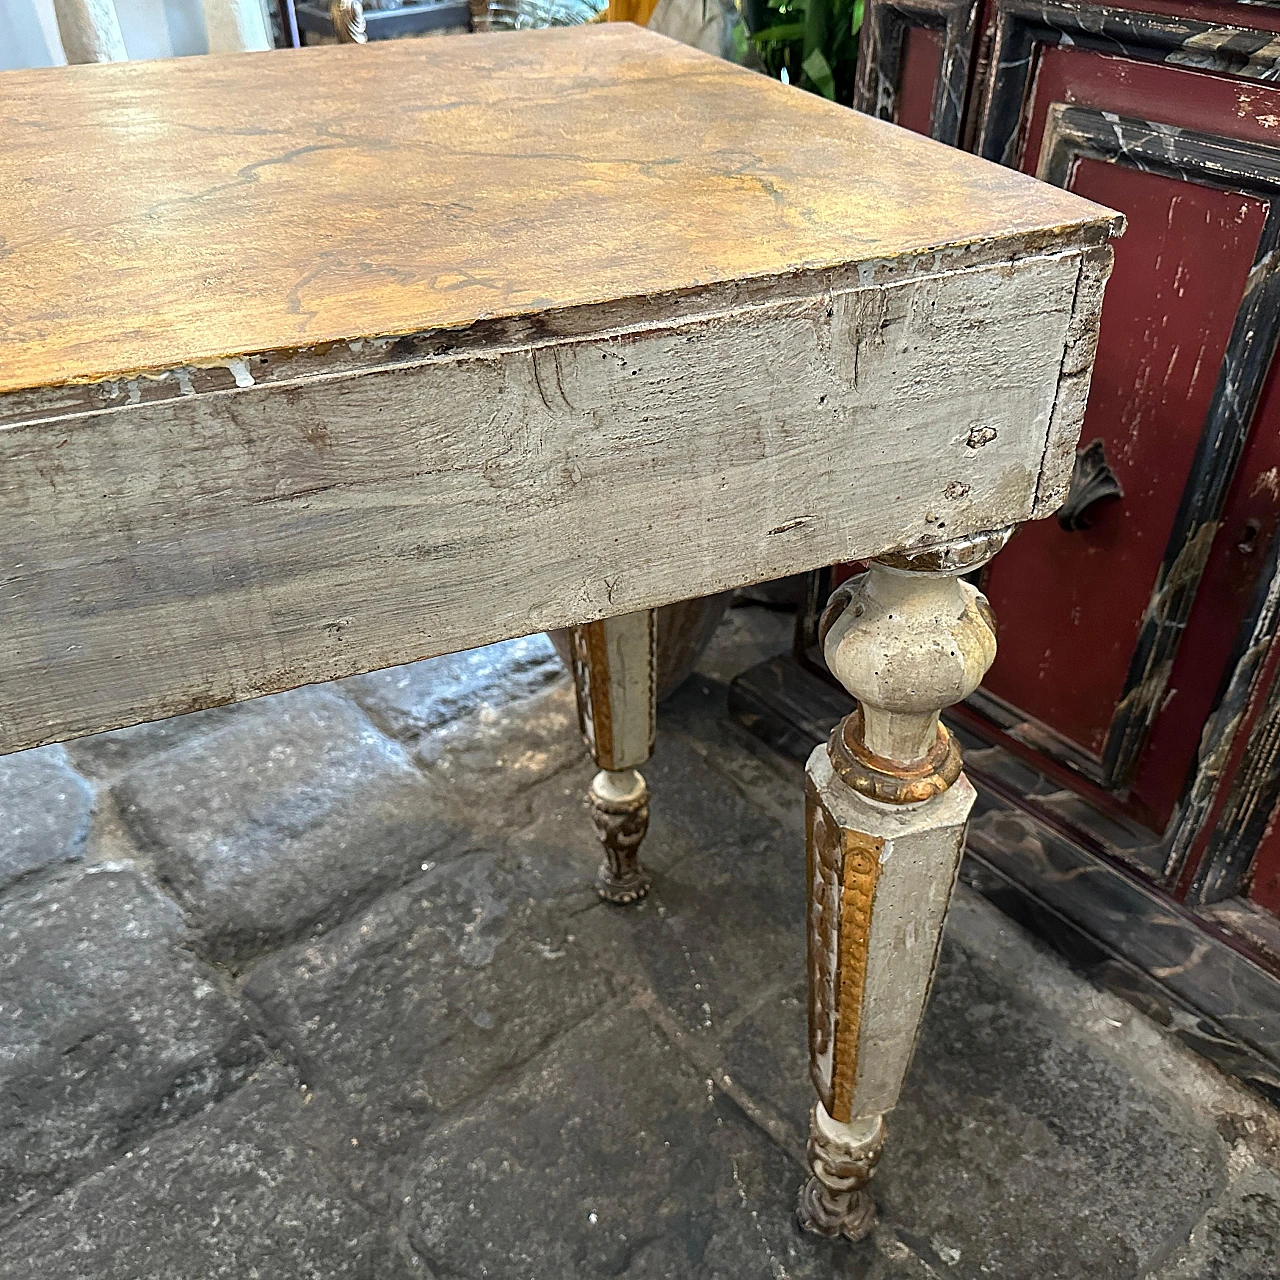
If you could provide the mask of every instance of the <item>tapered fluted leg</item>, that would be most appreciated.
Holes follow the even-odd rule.
[[[577,694],[581,730],[599,769],[587,793],[593,821],[606,853],[596,884],[602,899],[622,905],[642,899],[649,889],[649,877],[639,860],[639,848],[649,824],[649,797],[646,782],[636,769],[652,755],[656,714],[655,693],[655,612],[646,610],[573,628],[571,644],[571,662]]]
[[[995,637],[989,608],[980,593],[957,576],[981,565],[1006,542],[1008,529],[874,562],[866,574],[835,593],[823,619],[823,647],[828,666],[860,704],[809,758],[806,773],[807,858],[809,894],[810,1074],[820,1099],[812,1112],[808,1150],[810,1175],[801,1192],[797,1213],[802,1227],[819,1234],[857,1239],[869,1232],[876,1213],[867,1185],[886,1137],[885,1116],[897,1102],[926,1002],[974,792],[962,774],[959,747],[940,723],[937,713],[975,690],[995,655]]]

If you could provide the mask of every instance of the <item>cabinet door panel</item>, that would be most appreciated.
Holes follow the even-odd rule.
[[[932,136],[935,93],[942,67],[944,38],[938,29],[914,26],[905,32],[895,122],[924,136]]]
[[[1249,896],[1256,904],[1273,913],[1280,914],[1280,833],[1276,820],[1280,815],[1273,813],[1271,822],[1256,852]]]
[[[1164,867],[1172,875],[1211,799],[1204,786],[1217,742],[1205,725],[1231,679],[1257,601],[1254,588],[1274,530],[1276,497],[1266,476],[1279,461],[1280,405],[1262,379],[1274,342],[1275,304],[1249,311],[1274,226],[1280,90],[1257,80],[1262,53],[1252,49],[1249,81],[1206,74],[1158,61],[1140,62],[1068,46],[1040,46],[1023,121],[1018,162],[1029,173],[1040,167],[1047,124],[1068,108],[1102,123],[1101,111],[1155,124],[1170,153],[1200,147],[1200,159],[1184,168],[1145,164],[1140,154],[1083,155],[1065,168],[1060,181],[1130,216],[1103,315],[1102,338],[1082,443],[1100,438],[1125,496],[1094,508],[1092,527],[1068,534],[1049,521],[1023,531],[992,566],[986,584],[1002,624],[1002,652],[987,682],[1005,727],[1038,720],[1036,743],[1117,793],[1129,814],[1165,838]],[[1160,618],[1172,553],[1193,501],[1201,503],[1203,535],[1182,607],[1146,668],[1138,661]],[[1135,688],[1135,670],[1148,677],[1137,692],[1151,701],[1122,775],[1108,768]],[[1241,415],[1224,414],[1224,401],[1247,382]],[[1204,146],[1216,147],[1229,161],[1222,172],[1204,161]],[[1254,363],[1243,382],[1231,378],[1243,354]],[[1194,490],[1213,471],[1212,494]],[[1263,321],[1255,336],[1250,317]]]
[[[1091,527],[1067,533],[1053,519],[1024,527],[992,566],[985,588],[1008,639],[985,683],[987,689],[1048,725],[1098,760],[1125,689],[1131,658],[1193,458],[1268,209],[1257,199],[1085,159],[1077,167],[1071,189],[1125,213],[1129,229],[1116,247],[1116,263],[1104,306],[1100,344],[1081,442],[1099,440],[1125,495],[1094,508]]]
[[[976,150],[988,159],[1012,165],[1028,150],[1024,140],[1030,123],[1025,107],[1048,51],[1057,48],[1074,53],[1093,51],[1120,56],[1128,65],[1157,64],[1172,68],[1191,67],[1246,82],[1276,79],[1277,36],[1268,29],[1272,18],[1238,5],[1162,4],[1159,12],[1056,0],[988,0],[993,24],[989,75],[979,114]],[[1150,98],[1139,118],[1155,118],[1164,101]]]

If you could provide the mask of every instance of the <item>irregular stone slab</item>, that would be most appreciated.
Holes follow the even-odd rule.
[[[264,1008],[268,1023],[302,1065],[308,1083],[327,1087],[359,1115],[361,1139],[389,1144],[484,1088],[500,1073],[532,1057],[550,1037],[592,1013],[613,991],[576,937],[578,912],[601,910],[579,876],[553,869],[554,850],[544,856],[473,853],[436,867],[323,938],[264,960],[252,972],[243,991]]]
[[[680,735],[666,735],[646,772],[654,799],[650,828],[642,855],[655,874],[650,896],[636,907],[599,913],[583,921],[582,933],[599,956],[602,967],[645,984],[686,1027],[714,1039],[723,1021],[755,1003],[764,989],[802,980],[805,972],[804,929],[807,909],[803,869],[803,842],[747,800],[723,776],[713,771]]]
[[[889,1140],[872,1186],[883,1224],[940,1274],[959,1277],[1024,1276],[1042,1280],[1141,1276],[1170,1239],[1186,1234],[1223,1179],[1222,1146],[1206,1117],[1190,1113],[1166,1093],[1136,1078],[1105,1049],[1084,1039],[1036,998],[1034,964],[1018,976],[989,966],[963,942],[964,916],[953,913],[933,994],[902,1100],[888,1119]],[[724,1064],[736,1082],[803,1133],[813,1096],[804,1063],[805,987],[799,983],[790,993],[767,996],[725,1039]]]
[[[758,1103],[763,1103],[786,1127],[789,1145],[798,1152],[803,1150],[809,1133],[808,1113],[817,1097],[809,1078],[807,1013],[808,1005],[807,983],[801,981],[789,987],[764,990],[755,1005],[741,1014],[734,1026],[727,1028],[720,1044],[720,1062],[733,1081]]]
[[[214,732],[250,709],[259,714],[273,701],[269,698],[253,703],[238,703],[195,712],[77,739],[66,744],[66,750],[77,768],[88,777],[98,780],[107,780],[177,747]]]
[[[336,686],[355,699],[385,732],[409,744],[451,722],[510,705],[545,689],[549,684],[566,679],[565,671],[545,634],[534,635],[345,679]]]
[[[51,746],[0,757],[0,889],[33,870],[79,859],[82,855],[94,798],[93,788],[71,768],[62,746]]]
[[[274,1071],[198,1117],[132,1150],[117,1162],[34,1212],[5,1236],[0,1253],[0,1277],[9,1280],[292,1280],[388,1280],[424,1274],[398,1255],[384,1226],[345,1194],[341,1182],[305,1143],[305,1130],[312,1122],[306,1097]]]
[[[261,1053],[245,1017],[191,955],[179,910],[128,870],[102,866],[41,888],[17,889],[0,908],[0,1220],[101,1166],[155,1129],[200,1109],[241,1081]]]
[[[1063,985],[1071,987],[1074,1010],[1094,995],[991,909],[966,893],[956,902],[930,1009],[902,1102],[889,1121],[889,1140],[879,1172],[877,1198],[898,1235],[929,1260],[917,1240],[932,1241],[939,1257],[961,1256],[952,1268],[957,1274],[1059,1277],[1144,1275],[1171,1239],[1184,1237],[1224,1182],[1226,1149],[1210,1116],[1190,1106],[1091,1035],[1067,1024],[1057,1007]],[[1006,940],[1003,954],[995,955],[992,935],[996,930]]]
[[[510,802],[531,788],[588,758],[580,733],[573,687],[560,682],[519,703],[482,709],[478,714],[456,720],[417,740],[413,759],[447,792],[452,803],[465,811],[476,825],[507,830],[519,824]]]
[[[475,825],[491,831],[519,826],[519,815],[500,806],[587,756],[579,731],[575,697],[570,680],[545,634],[539,634],[345,680],[338,685],[364,707],[374,721],[412,751],[416,763],[443,787],[455,805],[465,810]]]
[[[790,651],[794,644],[796,624],[794,614],[789,611],[757,605],[738,604],[728,610],[696,666],[699,673],[726,686],[738,674],[778,654]]]
[[[606,1276],[715,1280],[922,1275],[900,1248],[901,1264],[889,1265],[869,1240],[855,1247],[799,1236],[792,1217],[801,1170],[687,1063],[634,1005],[610,1008],[561,1037],[515,1081],[423,1138],[404,1190],[403,1219],[409,1241],[436,1275],[517,1280],[562,1280]]]
[[[375,729],[355,705],[327,688],[307,688],[274,698],[254,714],[245,713],[214,734],[197,739],[122,777],[113,787],[124,822],[188,912],[209,953],[234,963],[337,922],[380,892],[399,884],[461,834],[439,795],[412,765],[402,748]]]
[[[1192,1232],[1188,1245],[1176,1261],[1156,1272],[1156,1280],[1263,1280],[1280,1272],[1280,1177],[1273,1171],[1250,1161]]]

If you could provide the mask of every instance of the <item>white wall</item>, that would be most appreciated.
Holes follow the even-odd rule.
[[[204,53],[208,51],[202,0],[114,0],[127,50],[131,58],[142,59]],[[65,62],[53,12],[53,0],[0,0],[0,71],[25,67],[60,65]]]

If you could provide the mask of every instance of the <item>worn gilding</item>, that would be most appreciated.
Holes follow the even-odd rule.
[[[809,958],[810,980],[810,1065],[813,1082],[828,1113],[837,1121],[848,1122],[857,1074],[859,1036],[875,891],[885,841],[841,826],[827,814],[812,779],[806,777],[807,851],[810,903]]]

